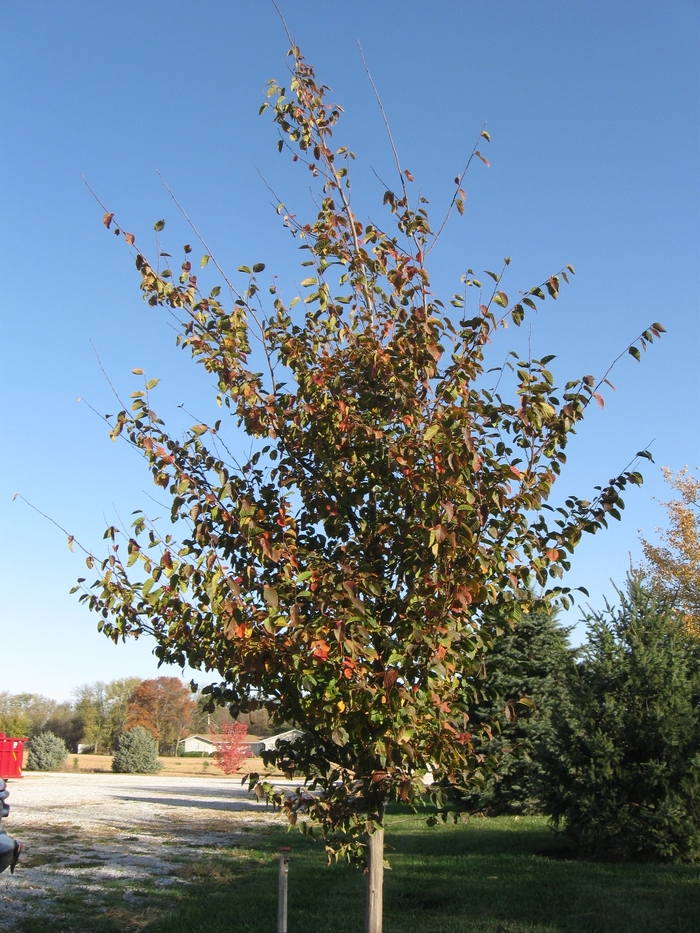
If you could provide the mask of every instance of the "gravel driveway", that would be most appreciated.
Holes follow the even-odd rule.
[[[101,893],[117,880],[125,884],[124,895],[128,901],[130,884],[161,887],[180,882],[182,864],[230,848],[241,835],[277,822],[284,825],[284,818],[259,804],[237,778],[220,779],[134,775],[49,773],[25,775],[23,779],[9,782],[11,812],[3,827],[26,846],[14,876],[7,871],[0,875],[0,930],[21,929],[23,917],[56,916],[57,898],[71,892],[81,894],[85,901],[99,903]],[[282,789],[293,786],[283,781],[275,783]]]

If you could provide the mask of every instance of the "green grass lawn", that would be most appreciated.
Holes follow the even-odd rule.
[[[700,868],[672,865],[591,863],[573,859],[563,840],[548,829],[543,818],[474,819],[469,825],[427,827],[421,817],[389,816],[386,852],[392,868],[385,876],[385,933],[696,933],[700,928]],[[360,871],[343,865],[327,868],[321,844],[314,845],[299,834],[272,831],[255,835],[220,856],[194,858],[181,867],[181,876],[191,884],[167,889],[115,890],[98,909],[86,910],[76,890],[72,903],[57,904],[65,917],[59,928],[46,921],[24,927],[28,933],[74,930],[83,933],[112,933],[141,930],[151,933],[273,933],[276,929],[277,847],[291,845],[289,917],[289,933],[362,933],[364,926],[364,879]]]
[[[540,818],[476,819],[470,824],[429,829],[420,818],[392,817],[388,823],[388,856],[393,869],[385,877],[385,933],[579,933],[696,933],[700,928],[700,869],[685,866],[592,864],[567,858],[565,845]],[[272,933],[276,928],[276,850],[279,845],[291,845],[289,933],[362,933],[364,918],[364,882],[360,871],[345,866],[325,867],[325,853],[296,834],[259,836],[254,849],[247,849],[243,862],[230,864],[231,876],[225,880],[207,879],[207,863],[201,863],[202,885],[184,897],[176,912],[147,927],[149,933]]]

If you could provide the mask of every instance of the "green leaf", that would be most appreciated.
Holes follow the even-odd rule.
[[[641,354],[639,350],[636,346],[631,346],[627,352],[634,357],[637,361],[641,361]]]
[[[434,424],[429,426],[424,435],[425,441],[429,441],[436,436],[440,428],[439,424]]]
[[[265,263],[256,263],[253,267],[253,272],[255,273],[259,273],[265,270]]]
[[[211,257],[207,254],[204,254],[201,259],[200,265],[202,269],[203,268],[207,265]]]
[[[149,390],[157,386],[160,380],[159,378],[154,378],[156,379],[149,380],[146,384],[146,389]]]
[[[196,436],[200,436],[208,431],[208,426],[205,424],[198,424],[191,428],[192,433]]]
[[[246,266],[241,266],[237,268],[239,272],[247,274],[252,274],[252,271],[250,267]]]
[[[303,287],[309,287],[313,285],[318,285],[318,279],[314,277],[309,277],[302,280],[301,285]]]
[[[165,221],[161,219],[162,220],[160,220],[154,224],[154,229],[155,231],[159,231],[163,230],[165,225]]]
[[[349,739],[349,735],[344,728],[337,728],[332,731],[332,739],[335,744],[342,747],[346,745]]]

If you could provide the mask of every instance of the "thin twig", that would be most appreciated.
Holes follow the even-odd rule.
[[[362,63],[376,98],[385,127],[390,143],[406,202],[406,206],[408,209],[408,195],[397,149],[395,144],[387,117],[379,93],[365,59],[362,47],[359,39],[357,43],[360,52]]]
[[[15,493],[12,500],[20,499],[36,512],[51,523],[67,536],[71,550],[74,543],[86,554],[94,559],[94,555],[88,550],[71,534],[55,520],[41,510],[19,493]]]
[[[159,170],[155,171],[174,202],[206,250],[212,261],[226,283],[232,293],[237,299],[241,296],[232,284],[219,264],[205,240],[185,210],[176,197]]]
[[[275,0],[271,0],[272,4],[279,16],[286,34],[288,40],[291,45],[296,45],[290,33],[289,29],[282,13],[280,9]]]
[[[126,405],[120,398],[118,393],[108,375],[103,365],[93,342],[90,340],[90,344],[97,359],[100,368],[103,374],[115,397],[123,409],[126,409]]]
[[[485,122],[480,131],[479,135],[467,162],[463,171],[458,177],[457,181],[456,190],[451,201],[444,219],[434,239],[432,245],[424,252],[429,253],[435,247],[448,221],[460,190],[464,178],[477,151],[478,147],[486,126]]]

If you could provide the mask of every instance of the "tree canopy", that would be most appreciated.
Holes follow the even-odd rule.
[[[272,80],[265,103],[279,132],[278,147],[308,169],[317,215],[305,223],[280,203],[276,211],[305,254],[302,295],[289,300],[261,262],[241,266],[242,286],[236,287],[207,251],[199,265],[216,264],[231,301],[221,299],[221,285],[204,291],[187,244],[179,271],[160,270],[127,234],[147,303],[169,309],[181,323],[177,342],[215,379],[219,402],[235,423],[195,424],[182,439],[169,434],[151,403],[157,379],[148,379],[110,423],[113,439],[122,436],[145,457],[156,485],[170,496],[172,527],[168,535],[140,512],[130,533],[108,528],[111,550],[105,561],[90,555],[87,563],[101,572],[92,584],[80,580],[81,600],[101,616],[100,627],[113,640],[150,633],[161,661],[218,673],[219,681],[205,689],[212,701],[242,712],[263,704],[279,717],[297,724],[304,735],[274,752],[279,765],[311,782],[312,791],[287,801],[292,821],[302,814],[321,827],[331,854],[354,855],[377,839],[388,800],[412,801],[429,791],[439,803],[450,788],[466,787],[479,763],[469,714],[479,696],[484,654],[508,624],[516,624],[533,585],[542,600],[568,605],[571,593],[558,582],[582,536],[620,517],[624,487],[643,481],[630,466],[586,499],[571,495],[556,508],[547,501],[566,460],[567,442],[606,380],[583,375],[556,389],[549,355],[537,360],[512,354],[510,368],[491,375],[485,356],[495,332],[508,323],[517,325],[547,297],[556,300],[574,270],[569,265],[511,300],[504,289],[509,258],[498,272],[464,273],[460,291],[443,303],[432,290],[426,261],[452,211],[464,212],[466,173],[490,138],[484,130],[460,176],[444,220],[432,228],[424,196],[413,193],[413,175],[398,161],[397,187],[383,194],[388,226],[359,220],[352,208],[350,180],[353,152],[332,142],[341,113],[300,52],[292,47],[289,91]],[[626,349],[634,356],[664,330],[655,322]],[[107,228],[125,231],[110,211],[103,218]]]
[[[161,676],[155,679],[149,679],[141,682],[132,691],[126,705],[124,728],[128,730],[138,727],[146,729],[155,741],[158,753],[161,742],[173,748],[176,753],[180,740],[191,725],[196,711],[196,703],[187,687],[178,678]]]
[[[618,605],[607,605],[605,611],[587,613],[588,637],[575,671],[568,681],[568,695],[554,713],[554,733],[548,744],[546,766],[548,775],[547,804],[556,826],[562,825],[582,850],[605,858],[683,860],[698,862],[700,854],[700,647],[673,609],[673,605],[645,585],[643,578],[637,571],[629,576],[625,591],[618,591]]]
[[[666,467],[664,473],[667,482],[680,494],[680,498],[664,503],[669,519],[669,528],[662,533],[660,544],[655,544],[643,539],[642,543],[646,562],[645,570],[654,589],[673,605],[690,632],[700,638],[700,479],[688,473],[687,468],[674,474]]]

